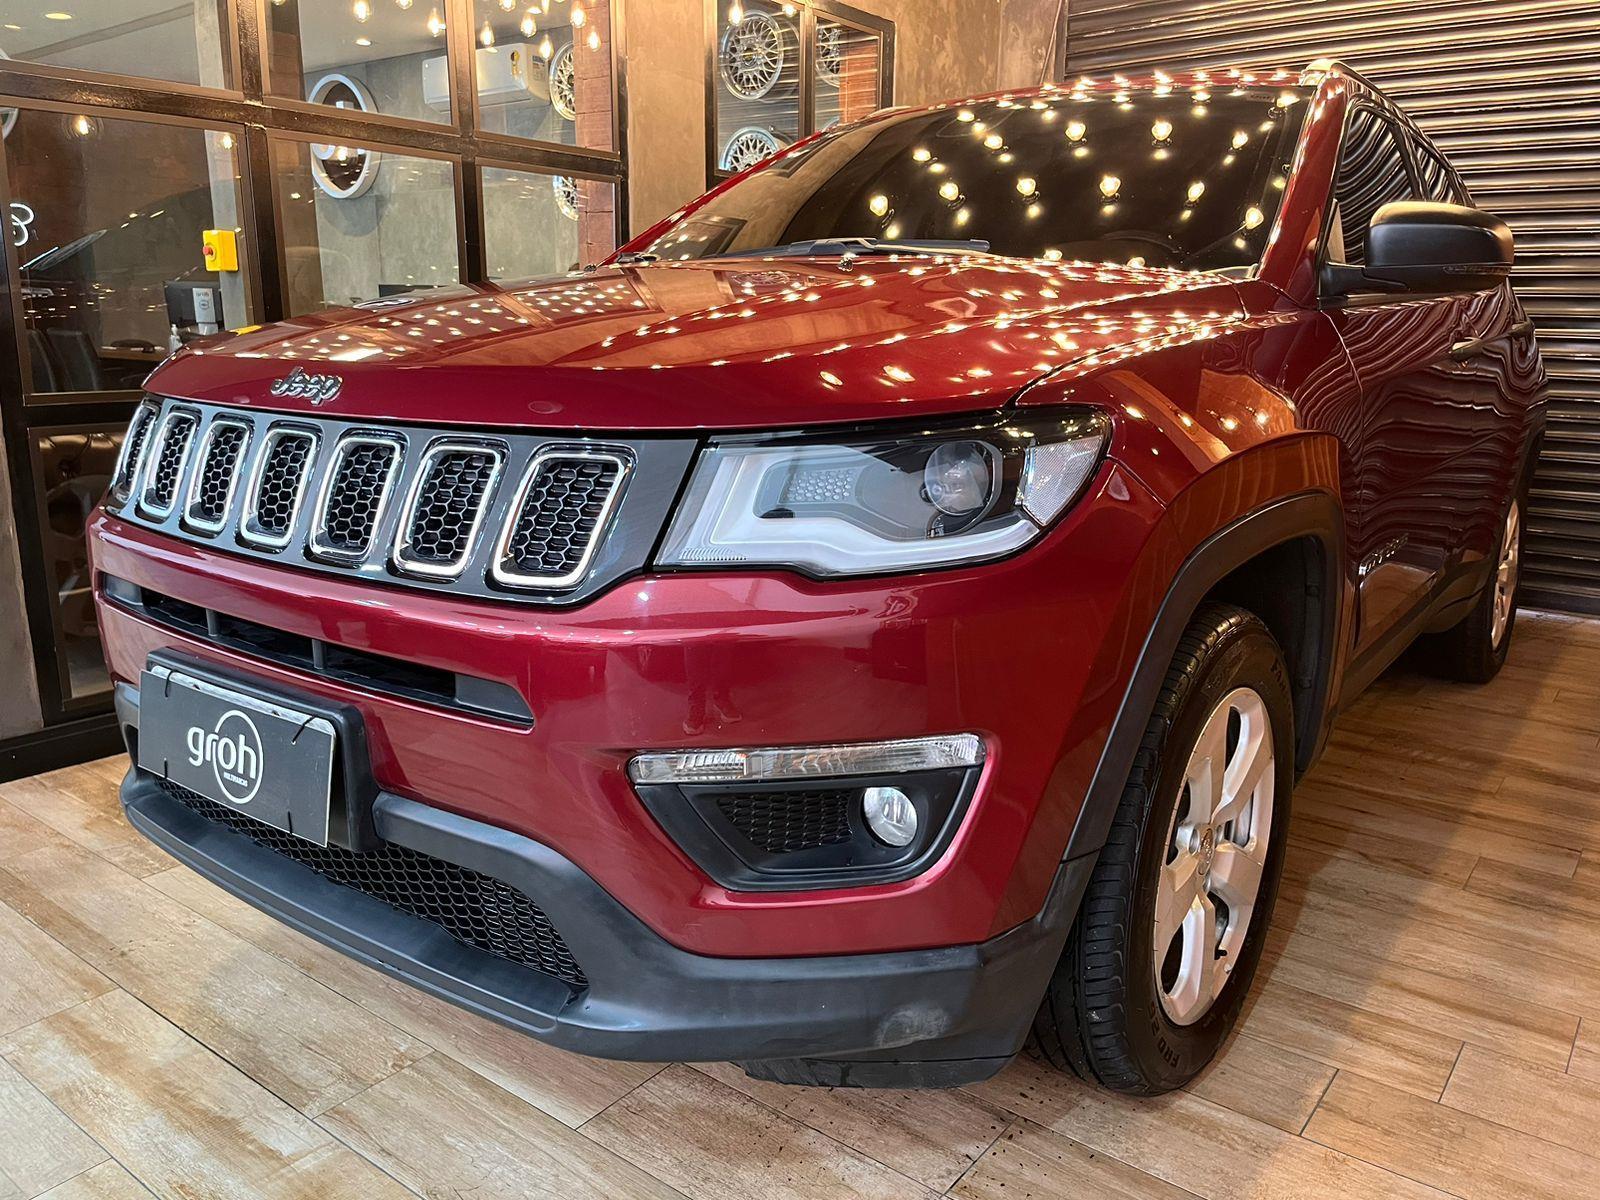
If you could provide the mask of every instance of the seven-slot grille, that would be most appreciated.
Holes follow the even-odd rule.
[[[373,428],[316,417],[285,417],[151,399],[137,409],[116,478],[125,479],[139,502],[124,514],[183,537],[232,545],[236,552],[423,587],[468,587],[479,592],[545,592],[552,602],[583,588],[636,463],[630,448],[556,442],[520,433],[485,438],[410,427]]]
[[[179,483],[198,422],[198,416],[190,410],[176,409],[168,413],[159,429],[150,455],[139,506],[148,513],[163,517],[172,512]]]

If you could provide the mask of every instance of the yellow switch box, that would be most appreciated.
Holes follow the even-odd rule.
[[[233,230],[217,229],[203,230],[203,253],[206,267],[211,270],[232,272],[239,270],[236,235]]]

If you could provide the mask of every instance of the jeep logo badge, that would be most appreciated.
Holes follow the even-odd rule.
[[[308,373],[303,367],[296,367],[286,376],[275,380],[270,386],[270,393],[274,396],[309,400],[314,405],[320,405],[331,401],[338,396],[342,388],[342,378],[336,375]]]
[[[189,764],[198,767],[209,764],[222,794],[230,801],[241,806],[251,802],[259,789],[262,777],[263,749],[259,731],[250,717],[239,709],[229,709],[218,719],[214,728],[208,731],[199,726],[191,726],[184,732]]]

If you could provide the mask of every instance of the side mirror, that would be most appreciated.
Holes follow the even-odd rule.
[[[1453,204],[1429,202],[1396,202],[1383,205],[1373,216],[1368,235],[1365,266],[1331,263],[1325,268],[1324,293],[1337,296],[1369,291],[1434,293],[1469,292],[1494,288],[1510,274],[1514,256],[1513,236],[1504,221],[1482,210]]]

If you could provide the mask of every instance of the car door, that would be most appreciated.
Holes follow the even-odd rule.
[[[1494,404],[1475,365],[1462,357],[1464,348],[1491,334],[1501,315],[1490,294],[1417,295],[1374,292],[1349,298],[1329,311],[1351,358],[1361,388],[1361,449],[1349,528],[1359,581],[1357,655],[1376,647],[1428,598],[1458,558],[1465,515],[1472,502],[1472,482],[1457,469],[1481,436],[1481,406]],[[1334,186],[1335,211],[1328,235],[1327,259],[1362,265],[1371,217],[1387,202],[1429,198],[1420,189],[1406,141],[1409,132],[1377,106],[1358,101],[1348,114]]]

